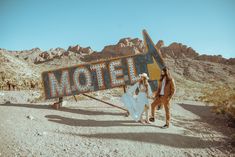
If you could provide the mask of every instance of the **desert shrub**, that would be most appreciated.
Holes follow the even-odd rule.
[[[203,96],[200,97],[200,100],[205,101],[203,102],[209,103],[214,105],[214,112],[218,114],[223,114],[227,116],[233,120],[235,119],[235,88],[228,85],[223,85],[213,84],[211,88],[204,88],[202,91]]]

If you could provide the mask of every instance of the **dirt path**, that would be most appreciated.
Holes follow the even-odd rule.
[[[86,157],[107,156],[115,157],[126,156],[134,157],[143,156],[153,157],[158,156],[220,156],[235,156],[234,149],[230,146],[228,137],[235,130],[225,126],[223,117],[212,114],[209,107],[196,102],[173,102],[172,107],[172,126],[168,129],[163,129],[159,128],[164,124],[164,110],[158,111],[158,120],[154,123],[150,125],[142,125],[131,120],[130,117],[125,117],[122,111],[92,100],[83,100],[78,103],[74,101],[68,101],[63,109],[59,111],[50,109],[47,104],[37,104],[27,103],[26,99],[21,99],[31,95],[23,92],[7,93],[1,92],[5,94],[0,96],[0,156],[82,156]],[[114,97],[110,102],[120,104],[119,97]],[[12,103],[3,103],[3,97],[6,100],[10,99]]]

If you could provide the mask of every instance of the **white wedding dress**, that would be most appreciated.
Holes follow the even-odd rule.
[[[148,90],[146,93],[146,89],[147,90],[145,86],[141,84],[141,86],[138,81],[137,83],[136,83],[128,89],[126,93],[125,92],[121,98],[122,103],[123,102],[125,107],[127,108],[129,112],[131,117],[136,121],[140,120],[141,118],[141,116],[144,110],[145,105],[149,106],[149,101],[147,97],[147,92],[148,92],[148,96],[152,96],[152,91],[150,86],[148,83]],[[137,88],[139,88],[139,92],[138,95],[136,95],[134,94]]]

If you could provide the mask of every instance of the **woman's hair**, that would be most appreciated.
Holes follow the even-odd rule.
[[[148,90],[148,81],[144,76],[142,80],[141,78],[139,82],[139,87],[140,85],[144,85],[146,89],[146,93]]]

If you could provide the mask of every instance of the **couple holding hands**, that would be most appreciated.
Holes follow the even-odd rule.
[[[155,120],[155,112],[156,108],[160,109],[163,105],[165,110],[166,116],[166,124],[161,128],[168,128],[170,124],[170,101],[175,91],[175,86],[173,78],[169,75],[169,71],[166,67],[162,69],[160,80],[159,80],[157,92],[153,94],[150,86],[148,82],[148,77],[146,73],[143,73],[139,75],[140,77],[139,81],[129,88],[125,94],[121,97],[121,99],[124,104],[124,105],[128,110],[131,117],[136,121],[138,121],[142,123],[147,123],[154,122]],[[149,118],[149,109],[150,107],[148,98],[153,98],[154,100],[152,104],[151,105],[151,114]],[[143,119],[143,115],[145,112],[145,120]]]

